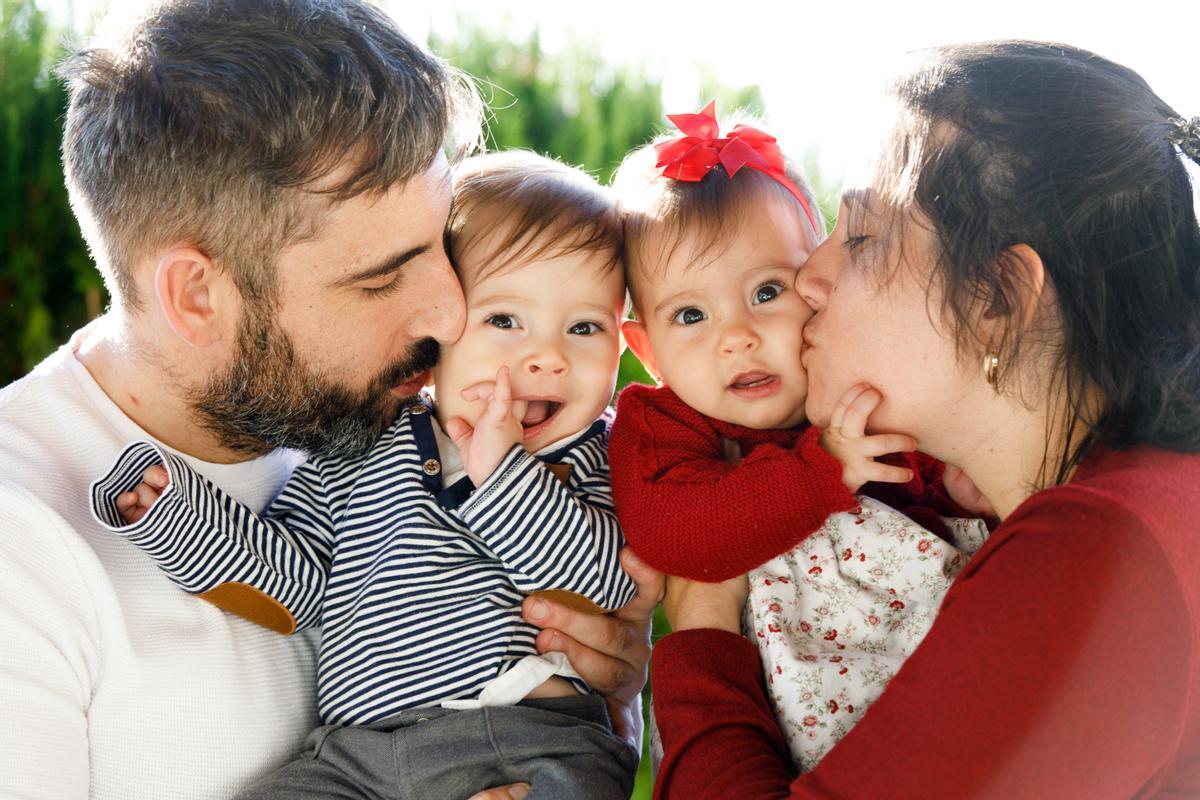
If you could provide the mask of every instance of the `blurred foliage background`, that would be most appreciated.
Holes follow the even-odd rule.
[[[58,156],[67,94],[51,70],[63,53],[63,41],[76,32],[52,30],[34,0],[0,0],[0,243],[0,387],[20,377],[106,307],[107,300],[101,280],[91,262],[68,203]],[[488,149],[528,148],[583,167],[607,183],[626,152],[665,127],[660,81],[638,64],[606,64],[594,42],[577,41],[558,51],[546,52],[536,31],[519,35],[489,30],[463,20],[453,36],[432,35],[430,48],[476,78],[489,108]],[[756,87],[725,87],[705,72],[694,107],[670,111],[693,111],[715,97],[722,112],[743,108],[762,114],[761,94]],[[650,379],[629,352],[623,360],[620,384]],[[649,759],[644,759],[634,798],[650,797]],[[657,619],[656,637],[666,632],[665,620]]]
[[[50,68],[60,54],[60,32],[50,31],[43,13],[29,0],[0,0],[0,233],[0,387],[25,373],[87,320],[99,314],[105,302],[101,281],[91,263],[66,199],[59,154],[66,95],[61,84],[49,76]]]

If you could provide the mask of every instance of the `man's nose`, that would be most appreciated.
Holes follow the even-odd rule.
[[[444,258],[432,267],[426,278],[427,285],[418,293],[414,304],[419,307],[404,309],[411,320],[408,333],[412,339],[433,338],[443,345],[454,343],[461,337],[465,323],[466,311],[462,288],[448,259]]]

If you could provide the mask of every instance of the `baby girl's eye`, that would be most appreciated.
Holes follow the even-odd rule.
[[[707,318],[703,311],[695,307],[686,307],[680,309],[673,314],[671,318],[672,322],[684,325],[693,325],[703,321]]]
[[[572,335],[589,336],[603,331],[603,328],[598,323],[587,321],[573,323],[568,329],[568,333]]]
[[[783,290],[783,284],[773,281],[760,286],[755,290],[752,303],[756,305],[769,302],[777,298]]]
[[[486,319],[486,323],[500,329],[515,329],[520,327],[514,315],[505,314],[493,314]]]

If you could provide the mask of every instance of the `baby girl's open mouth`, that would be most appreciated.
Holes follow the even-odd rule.
[[[524,429],[524,439],[528,440],[535,437],[548,428],[564,404],[560,401],[545,399],[528,399],[525,413],[522,419],[522,425]]]
[[[745,399],[757,399],[769,396],[779,390],[781,383],[778,376],[761,370],[755,370],[738,374],[727,388],[734,394]]]

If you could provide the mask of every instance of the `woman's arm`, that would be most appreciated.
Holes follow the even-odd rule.
[[[1143,525],[1116,504],[1103,505],[1070,487],[1038,502],[1037,498],[999,528],[954,584],[929,635],[860,722],[811,773],[793,779],[783,742],[766,702],[756,648],[730,633],[714,630],[688,630],[663,639],[654,653],[655,709],[666,752],[655,789],[659,797],[738,796],[748,798],[1060,797],[1127,798],[1147,791],[1179,736],[1185,718],[1193,632],[1176,573]]]

